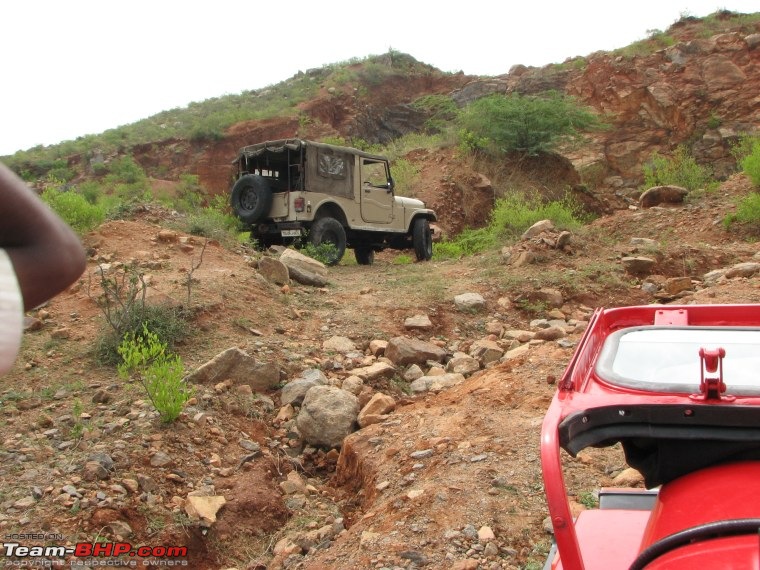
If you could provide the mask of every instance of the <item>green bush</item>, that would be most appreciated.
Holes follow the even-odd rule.
[[[148,330],[169,346],[173,346],[189,334],[188,324],[181,310],[167,305],[143,305],[138,305],[129,310],[115,309],[117,317],[122,317],[117,328],[107,327],[96,338],[94,351],[97,361],[106,365],[115,365],[120,361],[118,348],[125,335],[140,335],[142,330],[147,327]]]
[[[476,100],[463,111],[460,120],[463,130],[460,137],[462,146],[484,150],[496,156],[515,151],[533,155],[555,148],[560,142],[579,137],[582,132],[603,128],[603,121],[589,108],[581,105],[571,98],[552,91],[540,96],[506,95],[496,94]]]
[[[325,242],[318,245],[315,245],[310,242],[306,242],[300,250],[301,253],[318,261],[326,265],[329,265],[336,259],[338,251],[333,243]]]
[[[491,217],[489,228],[498,237],[518,236],[535,223],[544,219],[550,219],[559,229],[577,229],[583,224],[584,218],[580,207],[568,198],[562,201],[542,202],[538,200],[530,200],[522,194],[515,192],[511,192],[496,201]]]
[[[419,175],[419,169],[412,163],[405,159],[396,159],[391,166],[391,170],[395,185],[395,194],[402,196],[411,196],[413,187]]]
[[[105,218],[105,211],[103,207],[91,203],[82,195],[74,191],[62,191],[52,188],[42,193],[42,199],[75,231],[81,235],[85,234],[101,224]]]
[[[229,244],[237,241],[238,232],[242,230],[241,222],[232,212],[225,196],[217,195],[208,206],[198,209],[187,218],[187,231],[192,234],[218,240],[222,243]]]
[[[474,229],[467,228],[452,240],[434,244],[434,255],[439,258],[457,258],[496,248],[505,240],[518,236],[535,223],[544,219],[550,219],[559,229],[578,229],[584,222],[584,217],[579,206],[575,204],[569,199],[544,203],[537,200],[530,200],[520,193],[512,192],[497,200],[492,211],[489,223],[486,227]]]
[[[103,364],[116,364],[120,361],[118,347],[126,335],[139,336],[145,329],[158,336],[160,341],[170,346],[186,337],[188,333],[186,314],[182,309],[167,305],[150,305],[146,303],[147,285],[143,274],[134,266],[126,266],[111,274],[103,273],[99,276],[101,293],[97,295],[92,295],[90,283],[87,293],[100,309],[104,317],[106,326],[96,339],[94,350],[96,359]]]
[[[736,213],[727,215],[723,220],[723,224],[726,229],[730,229],[731,225],[736,222],[749,226],[752,230],[756,230],[760,229],[760,193],[753,192],[741,200],[737,206]]]
[[[113,184],[123,183],[124,184],[133,184],[145,182],[147,177],[142,167],[135,161],[133,157],[128,155],[114,160],[108,165],[109,174],[106,177],[107,182]]]
[[[122,359],[118,367],[119,375],[125,379],[134,373],[138,374],[149,398],[158,412],[163,422],[170,423],[178,418],[188,400],[192,397],[193,390],[182,379],[184,374],[182,361],[179,356],[168,352],[167,345],[162,341],[144,325],[141,334],[127,333],[118,348],[118,352]]]
[[[435,94],[421,97],[412,103],[412,107],[429,115],[425,123],[426,130],[434,133],[446,131],[456,119],[459,113],[459,108],[451,96],[442,94]]]
[[[644,165],[645,184],[647,188],[664,185],[674,185],[683,187],[690,191],[702,189],[711,190],[717,186],[710,168],[698,164],[685,147],[679,145],[672,158],[656,154],[650,159],[649,163]]]
[[[745,148],[743,155],[739,159],[739,164],[755,186],[760,186],[760,137],[749,137],[742,141]]]

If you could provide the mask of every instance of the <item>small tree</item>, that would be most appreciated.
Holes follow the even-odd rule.
[[[517,151],[532,155],[551,150],[564,140],[579,137],[583,131],[588,131],[603,128],[603,122],[592,110],[577,103],[573,98],[552,91],[540,96],[525,96],[518,94],[503,95],[497,94],[476,100],[465,109],[461,117],[461,123],[464,128],[461,134],[464,144],[498,154]]]

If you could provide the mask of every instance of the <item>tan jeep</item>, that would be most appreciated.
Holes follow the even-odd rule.
[[[430,222],[436,220],[436,214],[419,200],[394,195],[394,185],[387,158],[350,148],[296,139],[285,139],[259,143],[242,148],[236,160],[237,174],[231,193],[231,204],[235,213],[250,229],[252,238],[262,247],[278,244],[332,244],[335,250],[330,252],[329,264],[338,264],[347,247],[353,248],[358,263],[364,265],[372,264],[375,252],[386,248],[399,249],[414,248],[417,260],[429,260],[432,255],[432,238]]]

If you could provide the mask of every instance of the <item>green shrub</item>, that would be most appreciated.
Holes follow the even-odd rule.
[[[459,259],[467,254],[466,253],[459,243],[455,241],[444,241],[440,242],[433,243],[433,257],[437,259]]]
[[[105,218],[105,211],[103,207],[91,203],[82,195],[74,191],[63,192],[57,189],[51,188],[42,193],[42,199],[75,231],[81,235],[85,234],[101,224]]]
[[[126,335],[141,335],[145,329],[158,336],[160,341],[170,346],[186,337],[188,333],[188,327],[185,318],[186,314],[179,308],[168,305],[150,305],[146,303],[147,285],[143,276],[136,267],[125,267],[112,274],[101,274],[99,278],[101,293],[96,296],[92,295],[90,285],[87,293],[100,309],[107,324],[95,340],[94,350],[96,359],[103,364],[116,364],[120,361],[118,347]]]
[[[497,200],[491,215],[489,227],[494,234],[500,237],[518,236],[535,223],[544,219],[550,219],[559,229],[577,229],[583,224],[584,218],[580,207],[568,198],[562,201],[542,202],[538,200],[530,200],[522,194],[515,192],[509,192],[503,197]]]
[[[637,56],[647,56],[657,51],[674,45],[676,40],[671,36],[664,32],[658,29],[647,30],[647,38],[640,40],[622,48],[613,51],[612,54],[616,56],[621,56],[627,58],[633,58]]]
[[[656,154],[650,159],[649,163],[644,165],[645,184],[647,188],[664,185],[674,185],[683,187],[690,191],[702,189],[711,190],[718,184],[714,181],[710,167],[698,165],[685,147],[679,145],[672,158]]]
[[[583,224],[584,218],[579,206],[568,199],[561,201],[544,202],[528,199],[518,192],[509,192],[503,197],[497,200],[492,211],[489,223],[486,227],[477,229],[467,228],[452,240],[434,244],[434,255],[439,258],[456,258],[477,253],[498,247],[504,240],[518,236],[535,223],[544,219],[550,219],[559,229],[577,229]]]
[[[730,229],[731,225],[736,222],[749,226],[752,230],[756,230],[760,229],[760,193],[752,192],[740,201],[737,207],[736,213],[727,215],[723,220],[723,224],[726,229]]]
[[[748,139],[745,144],[747,147],[746,153],[741,157],[740,162],[742,169],[747,175],[755,186],[760,186],[760,137],[753,137]]]
[[[427,131],[435,133],[448,130],[459,115],[459,109],[456,103],[449,95],[439,94],[434,94],[421,97],[412,103],[412,107],[429,115],[424,125]]]
[[[111,326],[106,328],[96,337],[94,352],[98,362],[105,365],[117,365],[119,361],[118,347],[126,334],[139,335],[145,327],[170,347],[189,335],[189,327],[182,310],[165,305],[143,305],[127,311],[116,309],[117,314],[123,314],[123,318],[119,322],[118,330],[125,331],[121,334]]]
[[[330,265],[337,256],[338,251],[333,243],[325,242],[318,245],[315,245],[310,242],[306,242],[300,250],[301,253],[318,261],[327,265]]]
[[[476,149],[480,148],[496,156],[515,151],[533,155],[553,149],[562,141],[579,137],[582,132],[603,128],[603,121],[589,108],[581,105],[572,98],[552,91],[540,96],[506,95],[496,94],[476,100],[463,111],[460,121],[462,126],[460,145]]]
[[[396,159],[391,166],[391,170],[395,185],[394,191],[397,195],[404,196],[411,196],[414,184],[419,176],[419,169],[412,163],[405,159]]]
[[[108,165],[109,174],[106,177],[108,183],[115,184],[117,183],[132,184],[140,183],[146,181],[147,177],[142,167],[136,162],[132,156],[128,155],[114,160]]]
[[[138,374],[149,398],[158,412],[163,422],[170,423],[178,418],[188,400],[192,397],[193,390],[182,379],[184,374],[182,361],[179,356],[168,352],[167,345],[144,325],[141,334],[127,333],[117,349],[122,360],[118,367],[119,375],[125,379],[134,373]]]
[[[241,222],[232,212],[225,196],[217,195],[208,206],[198,209],[187,218],[187,231],[192,234],[218,240],[223,243],[230,244],[237,241],[238,232],[242,229]]]

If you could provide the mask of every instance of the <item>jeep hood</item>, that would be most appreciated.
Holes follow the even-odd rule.
[[[420,200],[412,198],[404,197],[400,197],[396,196],[395,199],[396,203],[403,207],[407,209],[425,209],[425,204]]]

